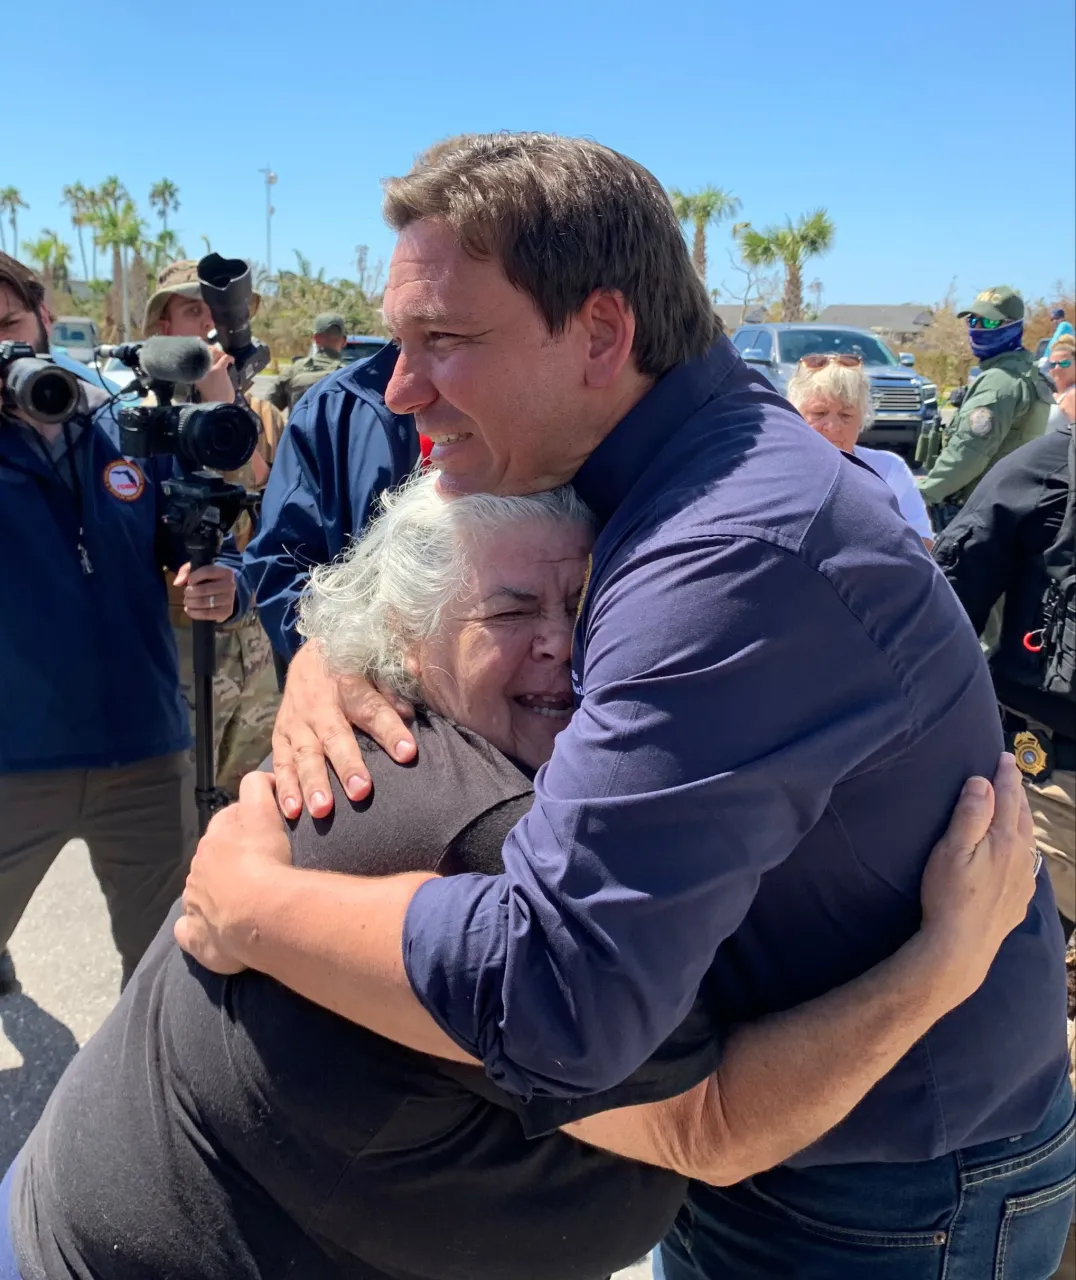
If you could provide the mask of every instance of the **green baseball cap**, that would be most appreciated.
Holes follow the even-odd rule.
[[[987,289],[979,293],[971,305],[958,313],[959,317],[975,316],[1004,323],[1015,322],[1023,319],[1025,314],[1024,302],[1020,295],[1008,286],[1003,285]]]
[[[315,317],[313,331],[314,335],[322,335],[334,330],[338,331],[340,335],[346,337],[347,330],[344,318],[338,313],[321,313]]]

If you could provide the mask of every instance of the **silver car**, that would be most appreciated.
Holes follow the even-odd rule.
[[[937,386],[914,371],[914,356],[905,352],[896,357],[876,335],[866,330],[828,324],[804,323],[761,323],[741,325],[731,338],[744,361],[761,373],[783,395],[799,361],[806,355],[828,353],[852,353],[860,356],[871,384],[874,421],[862,441],[869,446],[886,447],[912,457],[920,431],[935,422],[939,415]]]

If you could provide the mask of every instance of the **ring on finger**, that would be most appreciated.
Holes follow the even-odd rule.
[[[1043,865],[1043,858],[1042,854],[1038,849],[1033,847],[1032,851],[1034,859],[1033,875],[1037,877]]]

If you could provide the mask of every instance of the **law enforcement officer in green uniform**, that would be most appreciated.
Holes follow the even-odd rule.
[[[271,402],[279,408],[291,410],[308,388],[327,374],[343,367],[345,363],[341,354],[346,343],[346,326],[344,318],[339,313],[322,313],[315,318],[313,336],[317,349],[314,354],[297,360],[278,378],[270,397]]]
[[[922,434],[917,449],[917,459],[926,469],[916,482],[938,529],[943,528],[966,501],[980,479],[994,463],[1028,441],[1043,434],[1052,401],[1051,388],[1023,344],[1024,302],[1008,285],[982,291],[971,306],[958,314],[967,320],[970,346],[981,368],[948,426]]]

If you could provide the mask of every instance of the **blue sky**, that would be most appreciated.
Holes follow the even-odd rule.
[[[151,182],[166,175],[180,187],[181,208],[173,220],[189,253],[202,253],[202,232],[224,254],[265,259],[263,165],[275,168],[274,263],[293,266],[296,247],[331,275],[351,274],[356,244],[387,261],[393,242],[379,215],[379,178],[406,170],[415,152],[439,138],[462,131],[528,128],[589,135],[642,161],[667,185],[692,190],[709,182],[735,192],[756,227],[824,205],[838,228],[832,252],[808,265],[806,279],[821,278],[826,303],[933,303],[955,282],[959,298],[1004,281],[1036,297],[1074,278],[1074,10],[1071,0],[906,0],[902,3],[731,4],[721,0],[508,3],[479,0],[350,6],[283,3],[109,3],[90,24],[84,2],[53,0],[45,6],[11,5],[5,16],[5,131],[0,186],[15,184],[31,206],[19,220],[20,241],[48,226],[75,240],[59,195],[63,183],[117,173],[144,207]],[[728,231],[711,231],[711,286],[736,281],[726,256]]]

